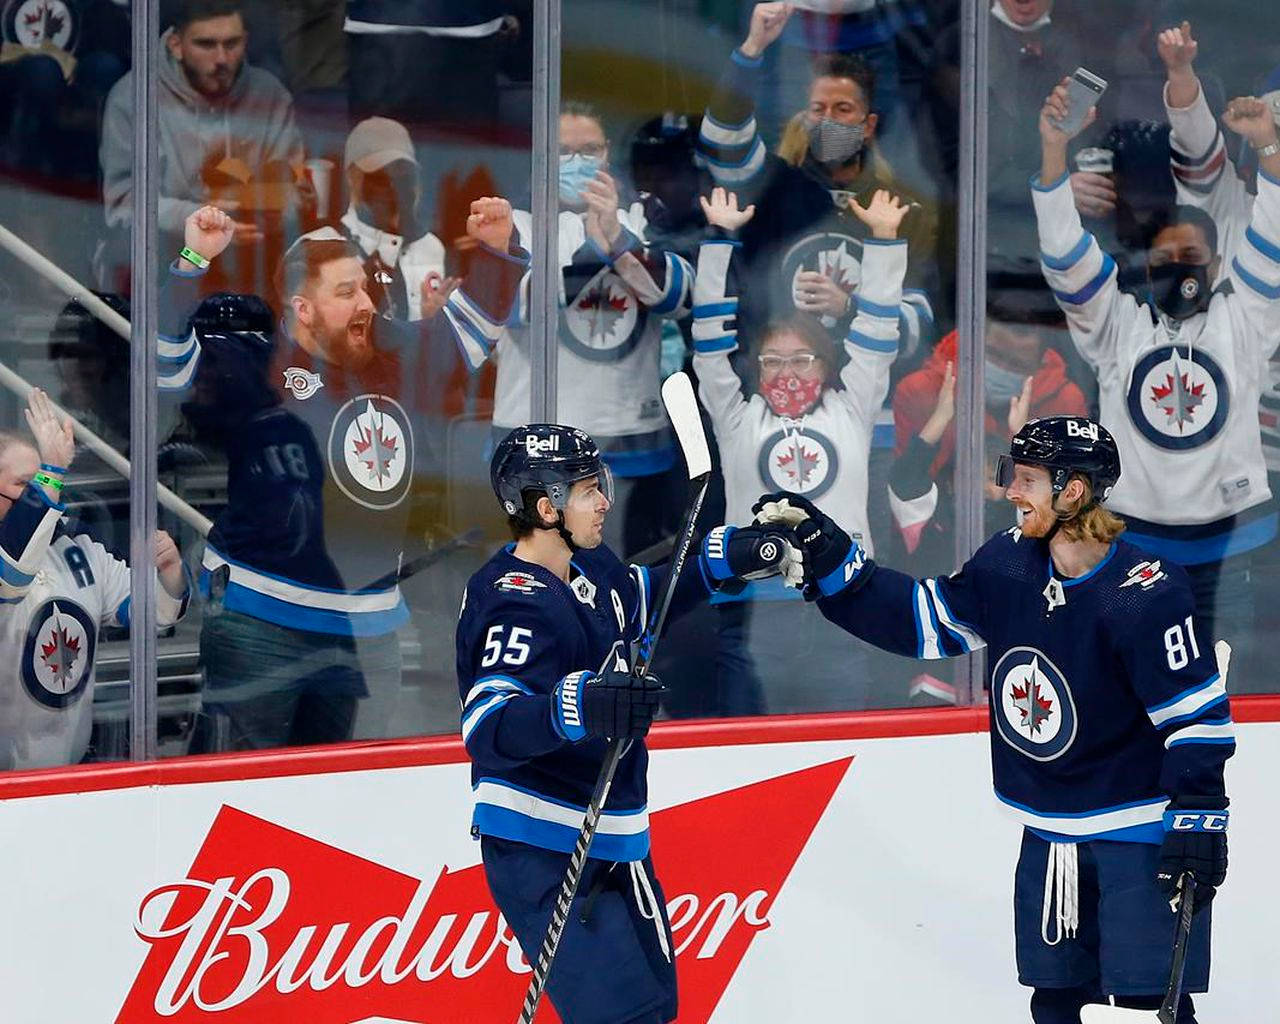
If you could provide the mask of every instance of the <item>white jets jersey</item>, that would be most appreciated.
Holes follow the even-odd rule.
[[[1246,239],[1255,200],[1228,159],[1224,137],[1200,89],[1191,106],[1179,108],[1169,106],[1166,86],[1166,109],[1171,126],[1171,165],[1179,202],[1203,209],[1213,219],[1218,232],[1218,245],[1224,274],[1228,271]],[[1265,461],[1272,472],[1280,472],[1280,357],[1273,355],[1261,396],[1258,413]],[[1280,319],[1269,325],[1273,335],[1280,335]]]
[[[617,214],[623,230],[611,253],[604,253],[586,237],[584,214],[562,209],[557,225],[561,278],[556,421],[578,427],[591,434],[620,475],[644,475],[667,468],[672,458],[671,438],[660,398],[659,364],[662,320],[687,315],[692,289],[692,268],[681,256],[646,246],[644,213],[638,203]],[[503,333],[497,345],[498,366],[493,424],[504,431],[530,420],[529,285],[527,277],[520,292],[518,322]],[[531,245],[532,223],[529,212],[515,211],[514,220],[522,245]]]
[[[22,500],[11,510],[2,526],[0,602],[0,648],[6,655],[0,662],[0,769],[28,769],[78,763],[87,750],[91,733],[95,655],[101,626],[129,626],[130,568],[84,534],[71,535],[59,529],[61,510],[41,501],[29,486]],[[175,623],[186,606],[157,586],[157,612],[160,625]]]
[[[898,312],[907,262],[907,242],[865,240],[858,311],[843,342],[847,361],[840,373],[841,389],[827,387],[816,407],[795,420],[775,414],[761,395],[743,396],[741,380],[728,358],[738,347],[736,322],[738,302],[733,266],[737,242],[715,237],[701,244],[695,287],[694,360],[701,402],[710,415],[719,448],[726,490],[726,523],[743,526],[753,521],[751,506],[763,493],[786,489],[807,496],[871,551],[867,511],[869,454],[875,419],[888,390],[891,366],[897,354],[900,330]]]
[[[1188,565],[1208,561],[1264,544],[1274,532],[1274,519],[1262,527],[1259,517],[1270,497],[1257,419],[1260,392],[1265,383],[1268,361],[1280,338],[1274,327],[1280,306],[1280,184],[1262,177],[1250,227],[1205,311],[1180,322],[1170,321],[1118,288],[1115,263],[1082,228],[1066,175],[1051,184],[1033,183],[1043,272],[1068,320],[1072,340],[1099,378],[1101,421],[1116,438],[1124,471],[1107,504],[1127,518],[1140,520],[1130,540]]]

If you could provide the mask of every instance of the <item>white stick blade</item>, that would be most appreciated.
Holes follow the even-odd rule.
[[[711,471],[710,454],[691,381],[685,372],[677,372],[664,381],[661,391],[663,401],[684,455],[690,480]]]
[[[1090,1004],[1082,1007],[1080,1015],[1081,1024],[1159,1024],[1158,1011],[1118,1007],[1108,1005]]]

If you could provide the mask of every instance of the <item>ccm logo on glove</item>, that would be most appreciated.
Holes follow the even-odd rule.
[[[1228,813],[1223,811],[1178,811],[1165,813],[1165,827],[1167,831],[1178,832],[1223,832],[1227,831]]]

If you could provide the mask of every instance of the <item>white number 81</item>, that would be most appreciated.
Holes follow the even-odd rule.
[[[1164,640],[1169,668],[1175,671],[1186,667],[1192,658],[1199,658],[1200,652],[1194,631],[1192,616],[1188,616],[1185,621],[1186,639],[1184,639],[1183,624],[1175,625],[1165,631]],[[1187,639],[1190,645],[1190,657],[1188,653]]]

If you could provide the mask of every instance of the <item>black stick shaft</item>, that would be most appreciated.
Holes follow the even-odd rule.
[[[1179,910],[1179,921],[1174,949],[1170,980],[1164,1001],[1157,1015],[1160,1024],[1175,1024],[1182,992],[1184,971],[1194,910],[1194,876],[1187,872],[1181,879],[1182,892]]]
[[[617,769],[629,740],[611,740],[588,806],[582,827],[555,903],[517,1024],[532,1024],[581,880],[591,845]],[[691,481],[692,496],[664,584],[663,592],[642,641],[642,650],[634,670],[636,676],[645,674],[656,652],[658,639],[673,597],[675,587],[691,548],[698,518],[708,488],[710,476],[706,474]]]

